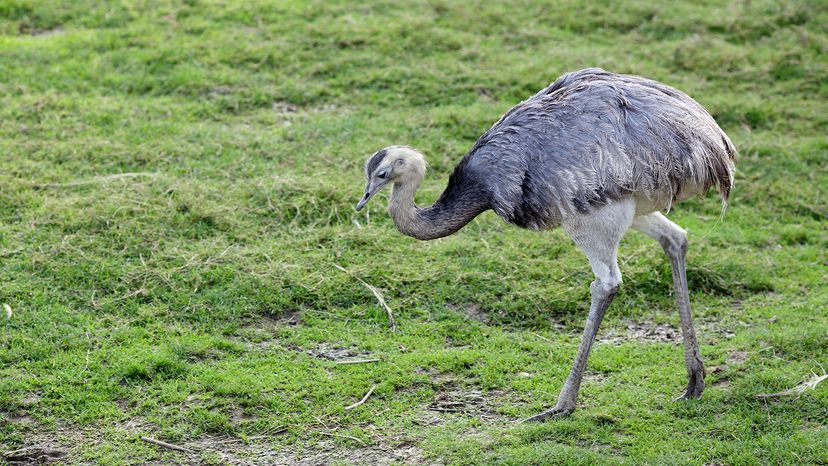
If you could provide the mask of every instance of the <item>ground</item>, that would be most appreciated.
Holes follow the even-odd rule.
[[[343,464],[828,464],[828,381],[796,396],[755,397],[788,389],[828,370],[828,209],[826,203],[828,148],[828,3],[813,1],[610,2],[288,1],[0,1],[0,307],[0,373],[0,463],[61,461],[66,463]],[[487,212],[452,237],[422,243],[397,234],[379,196],[361,213],[352,209],[365,188],[361,164],[375,149],[407,143],[425,153],[431,165],[417,202],[433,202],[455,163],[501,114],[566,72],[590,66],[655,78],[685,91],[707,107],[740,150],[735,188],[725,215],[714,193],[676,205],[668,216],[690,232],[688,277],[709,388],[700,401],[673,402],[687,383],[667,261],[657,244],[631,232],[619,251],[624,283],[600,331],[574,415],[537,425],[517,422],[553,405],[572,362],[588,307],[589,264],[562,231],[526,232]],[[396,332],[371,291],[360,280],[379,289],[396,319]],[[182,453],[142,441],[143,436],[189,449]]]

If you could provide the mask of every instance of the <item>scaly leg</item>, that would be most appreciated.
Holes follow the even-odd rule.
[[[633,228],[646,234],[660,243],[670,260],[677,305],[681,320],[685,363],[688,374],[688,383],[685,393],[681,398],[688,399],[700,398],[703,392],[705,371],[700,355],[690,308],[685,259],[688,243],[686,231],[668,219],[660,213],[657,212],[635,218],[632,225]]]
[[[572,369],[560,393],[555,407],[525,420],[525,422],[541,421],[550,417],[560,417],[568,415],[575,410],[578,392],[590,351],[601,322],[621,283],[621,277],[617,262],[617,252],[618,244],[631,223],[635,207],[634,203],[629,200],[606,206],[587,216],[570,219],[562,225],[580,248],[586,253],[596,278],[591,284],[591,306],[582,337]]]

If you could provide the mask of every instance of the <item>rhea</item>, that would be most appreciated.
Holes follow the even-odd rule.
[[[573,413],[588,356],[600,324],[622,281],[617,258],[618,244],[630,227],[652,237],[661,245],[671,263],[673,283],[681,323],[688,383],[682,399],[694,399],[702,396],[705,372],[691,316],[685,262],[688,245],[687,232],[662,214],[678,202],[716,187],[725,206],[732,188],[736,148],[703,106],[681,91],[649,79],[592,68],[566,74],[541,91],[512,108],[478,139],[451,174],[446,188],[434,204],[420,208],[413,199],[427,168],[422,154],[406,146],[392,146],[374,153],[364,165],[368,183],[358,211],[387,184],[392,186],[388,209],[400,233],[425,241],[451,235],[484,211],[493,210],[508,223],[536,231],[561,226],[588,258],[596,279],[590,285],[591,305],[574,364],[553,408],[527,419],[537,421]]]

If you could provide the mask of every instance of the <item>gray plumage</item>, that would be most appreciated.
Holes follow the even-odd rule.
[[[529,419],[534,421],[570,414],[575,408],[577,395],[589,353],[601,321],[620,286],[621,276],[617,261],[618,243],[630,228],[656,239],[670,259],[677,303],[681,319],[688,384],[683,398],[699,398],[704,388],[704,369],[691,318],[685,261],[688,242],[686,232],[660,213],[679,201],[717,187],[725,203],[732,189],[736,149],[706,110],[687,95],[671,87],[642,77],[615,74],[593,68],[567,74],[509,111],[480,138],[455,168],[443,193],[433,205],[419,208],[413,199],[427,168],[421,153],[404,146],[391,146],[375,153],[364,166],[368,185],[356,209],[360,209],[386,185],[393,185],[388,210],[401,233],[423,240],[439,238],[456,232],[483,211],[491,209],[507,221],[525,228],[543,229],[561,226],[587,256],[596,278],[590,287],[591,298],[590,311],[575,361],[555,407]]]
[[[731,191],[736,150],[730,140],[704,108],[683,92],[649,79],[611,73],[594,67],[564,75],[549,86],[511,109],[479,139],[456,167],[444,192],[433,206],[419,210],[422,216],[444,227],[441,236],[451,234],[484,210],[493,209],[508,222],[527,228],[540,229],[558,226],[564,215],[575,213],[587,214],[596,207],[630,195],[642,196],[653,201],[659,208],[669,209],[673,203],[717,186],[724,202]],[[366,163],[366,176],[370,177],[388,154],[388,148],[374,154]]]
[[[493,210],[509,222],[532,229],[547,228],[560,225],[562,215],[575,211],[586,214],[595,207],[634,193],[650,198],[668,209],[674,202],[717,186],[725,202],[731,190],[736,149],[705,109],[684,93],[661,83],[640,77],[615,74],[596,68],[565,74],[548,87],[511,109],[481,137],[459,164],[449,184],[474,184]]]

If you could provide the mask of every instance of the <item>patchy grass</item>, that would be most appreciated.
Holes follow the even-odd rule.
[[[753,396],[792,388],[828,364],[827,216],[828,108],[828,7],[816,1],[578,3],[402,1],[354,2],[175,1],[139,2],[0,0],[0,300],[14,310],[10,320],[0,315],[0,451],[28,449],[73,463],[234,462],[514,464],[595,463],[767,464],[828,462],[828,383],[795,397],[761,400]],[[590,268],[561,230],[535,234],[506,225],[489,212],[452,237],[424,244],[401,236],[375,202],[369,213],[352,211],[363,187],[361,165],[376,148],[403,142],[425,151],[432,167],[418,199],[434,200],[463,152],[506,110],[564,72],[588,66],[644,75],[683,89],[708,107],[741,150],[736,187],[724,218],[713,196],[684,202],[669,215],[692,233],[688,274],[709,386],[701,402],[673,403],[686,381],[667,261],[654,243],[633,233],[621,245],[624,286],[613,304],[591,357],[577,412],[567,419],[522,426],[514,422],[552,405],[570,367],[587,309]],[[380,289],[397,317],[398,332],[388,331],[386,313],[355,276]],[[191,448],[191,455],[164,450],[138,440],[143,435]],[[345,412],[375,384],[377,388],[364,405]],[[342,358],[380,359],[372,363],[337,365]]]

